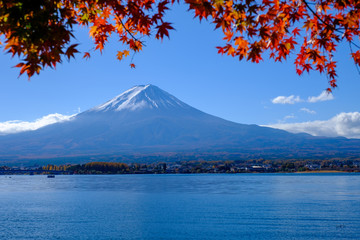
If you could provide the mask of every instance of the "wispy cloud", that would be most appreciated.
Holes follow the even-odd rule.
[[[292,104],[303,101],[299,96],[291,95],[289,96],[279,96],[271,100],[273,104]]]
[[[309,108],[302,108],[299,110],[310,114],[316,114],[316,111],[308,109]]]
[[[300,96],[291,95],[289,96],[279,96],[272,99],[271,102],[274,104],[293,104],[301,102],[304,102],[304,100],[300,98]],[[334,98],[334,96],[330,93],[326,91],[322,91],[318,96],[312,96],[308,97],[307,102],[312,103],[320,102],[325,101],[333,100]]]
[[[315,103],[317,102],[333,100],[334,98],[332,94],[333,93],[326,92],[328,91],[324,91],[318,96],[314,96],[308,97],[308,100],[307,101],[311,103]]]
[[[286,116],[285,115],[284,120],[290,119],[294,119],[295,117],[295,115],[293,114],[291,114]]]
[[[321,136],[334,137],[341,136],[349,138],[360,138],[360,112],[353,112],[345,113],[343,112],[328,120],[322,121],[313,121],[297,123],[280,123],[267,126],[271,127],[285,130],[290,132],[297,133],[303,132],[308,133],[315,136]]]
[[[278,120],[278,124],[287,122],[287,120],[291,119],[295,119],[296,117],[293,113],[288,115],[287,115],[282,118],[284,119]]]
[[[64,115],[56,113],[52,114],[50,114],[35,120],[35,121],[30,122],[26,121],[15,120],[3,122],[0,122],[0,135],[22,132],[26,131],[35,130],[45,126],[59,122],[62,122],[71,120],[76,114],[72,115]]]

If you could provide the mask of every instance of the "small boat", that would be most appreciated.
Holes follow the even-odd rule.
[[[55,175],[51,174],[47,175],[47,178],[55,178]]]

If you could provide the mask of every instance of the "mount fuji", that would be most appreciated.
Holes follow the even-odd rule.
[[[192,159],[201,157],[207,159],[243,159],[264,157],[269,158],[292,158],[354,156],[360,154],[360,140],[341,138],[332,138],[316,137],[306,134],[294,134],[281,130],[258,126],[235,123],[205,113],[186,104],[170,94],[153,85],[140,85],[130,89],[103,104],[99,105],[77,115],[70,120],[49,125],[37,130],[3,136],[0,136],[0,160],[4,160],[69,159],[73,162],[91,160],[113,160],[125,158],[132,159],[153,159],[157,158],[166,159]]]

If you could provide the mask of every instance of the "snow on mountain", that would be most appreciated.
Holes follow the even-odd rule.
[[[177,107],[176,108],[187,108],[191,107],[182,102],[173,96],[164,91],[157,87],[149,84],[150,85],[142,85],[136,86],[130,89],[110,100],[105,103],[95,107],[89,110],[89,112],[105,112],[112,111],[119,112],[117,111],[127,110],[132,111],[144,109],[155,109],[159,108],[166,109]]]

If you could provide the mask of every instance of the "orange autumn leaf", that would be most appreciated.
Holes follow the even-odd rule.
[[[205,18],[209,22],[214,24],[215,28],[222,32],[223,44],[217,47],[218,54],[224,54],[257,63],[262,60],[264,56],[268,56],[275,61],[282,61],[292,54],[296,57],[295,61],[296,73],[300,75],[304,72],[317,71],[327,76],[330,88],[337,87],[337,64],[332,60],[340,43],[346,43],[350,45],[350,56],[358,67],[360,64],[360,45],[358,41],[360,33],[360,1],[304,0],[298,1],[292,0],[276,1],[270,0],[233,0],[229,1],[215,0],[183,0],[193,16],[201,21]],[[12,56],[17,56],[21,58],[20,63],[16,65],[20,70],[20,74],[26,74],[30,77],[47,67],[54,67],[65,59],[75,58],[80,50],[74,34],[74,25],[87,27],[94,44],[94,51],[103,51],[111,37],[116,37],[126,50],[116,52],[116,59],[121,60],[130,55],[141,51],[144,46],[143,37],[153,37],[161,40],[165,37],[170,38],[170,33],[174,28],[172,24],[165,21],[166,14],[171,14],[171,6],[181,1],[170,0],[129,0],[123,1],[105,0],[101,1],[91,0],[60,0],[54,1],[45,0],[41,1],[0,1],[0,45]],[[83,58],[88,59],[90,52],[83,52]],[[131,62],[130,67],[136,67]]]

